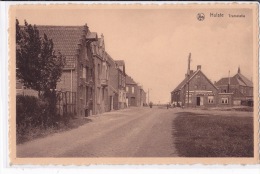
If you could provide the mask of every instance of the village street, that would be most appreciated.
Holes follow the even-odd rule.
[[[177,112],[182,109],[166,109],[166,107],[159,108],[157,107],[150,108],[146,107],[140,108],[136,107],[92,116],[81,119],[89,119],[89,123],[72,130],[60,133],[57,133],[44,138],[40,138],[23,144],[17,145],[17,157],[168,157],[177,156],[177,155],[174,145],[173,129],[172,124]]]

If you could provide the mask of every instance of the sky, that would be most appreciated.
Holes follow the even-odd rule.
[[[97,32],[99,36],[103,33],[105,40],[105,44],[106,50],[114,60],[124,60],[126,64],[126,73],[142,86],[146,92],[150,90],[150,101],[157,103],[165,103],[170,101],[170,93],[184,78],[187,71],[189,53],[191,53],[191,69],[196,70],[198,64],[202,66],[202,71],[212,82],[217,81],[223,77],[227,77],[229,70],[231,76],[236,74],[239,66],[242,74],[251,80],[253,77],[253,36],[252,13],[250,9],[211,9],[207,8],[191,9],[132,9],[85,9],[81,8],[77,9],[40,8],[38,9],[21,9],[16,11],[16,18],[21,22],[26,19],[28,23],[39,25],[52,25],[71,26],[87,24],[92,32]],[[231,18],[228,14],[242,14],[246,16],[242,18]],[[206,18],[202,21],[197,20],[197,13],[203,13]],[[210,17],[210,13],[223,13],[225,17]]]

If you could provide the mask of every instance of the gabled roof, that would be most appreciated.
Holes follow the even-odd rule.
[[[172,92],[176,91],[181,90],[184,85],[188,82],[189,78],[188,77],[184,77],[186,78],[175,88]],[[191,75],[190,73],[190,78],[196,73],[199,71],[197,71],[193,72]]]
[[[130,76],[126,75],[126,84],[137,84]]]
[[[244,86],[253,87],[253,83],[240,73],[238,73],[232,77],[230,77],[230,85],[239,85]],[[229,84],[229,78],[227,77],[223,78],[221,78],[217,83],[216,81],[216,86],[227,85]]]
[[[75,57],[77,53],[78,45],[79,44],[83,34],[84,34],[84,26],[36,26],[39,31],[40,36],[41,36],[45,33],[50,40],[51,38],[54,44],[54,50],[58,52],[59,52],[66,57],[66,64],[64,68],[74,68],[75,64]]]
[[[115,62],[111,56],[106,52],[107,60],[107,61],[110,65],[114,65],[115,67]]]
[[[178,91],[182,89],[187,83],[193,79],[196,75],[197,74],[200,72],[201,72],[201,74],[205,76],[206,80],[215,88],[217,89],[217,88],[207,77],[201,70],[201,69],[196,70],[198,71],[193,72],[190,74],[190,78],[186,77],[185,78],[172,92]]]
[[[238,79],[238,80],[243,82],[246,86],[253,87],[253,85],[252,81],[251,81],[244,76],[240,73],[237,73],[234,77]]]

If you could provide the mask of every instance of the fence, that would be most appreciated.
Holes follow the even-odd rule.
[[[64,91],[60,91],[58,92],[57,93],[57,108],[58,114],[62,117],[74,117],[76,114],[76,92]]]

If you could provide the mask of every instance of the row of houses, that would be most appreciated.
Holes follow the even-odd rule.
[[[237,72],[234,76],[222,78],[218,81],[213,84],[201,70],[201,65],[198,65],[196,71],[191,70],[186,74],[184,79],[171,93],[171,102],[174,106],[195,107],[205,107],[228,106],[233,106],[246,105],[253,106],[253,83],[242,74],[239,67]]]
[[[129,106],[142,106],[146,104],[146,94],[142,87],[135,83],[131,77],[126,74],[125,67],[125,62],[122,60],[114,60],[108,53],[105,48],[105,43],[103,33],[99,38],[97,32],[91,32],[87,24],[83,26],[36,26],[41,36],[45,34],[53,41],[55,50],[58,51],[65,56],[66,63],[63,70],[60,81],[58,82],[56,90],[67,92],[75,95],[69,95],[68,102],[75,103],[75,109],[74,113],[78,116],[88,116],[114,110],[123,109]],[[21,94],[30,95],[36,95],[35,91],[28,89],[24,89],[23,85],[17,79],[17,95]]]

